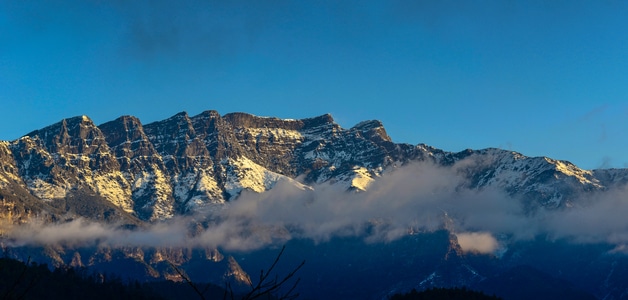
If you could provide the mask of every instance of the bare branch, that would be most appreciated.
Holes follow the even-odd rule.
[[[305,262],[304,260],[295,268],[283,277],[280,277],[276,274],[272,280],[270,276],[275,269],[285,250],[285,246],[283,246],[281,250],[266,272],[262,269],[260,272],[259,282],[255,285],[251,282],[249,284],[251,288],[251,291],[242,297],[243,300],[252,300],[264,296],[270,296],[279,291],[282,287],[285,284],[294,277],[297,272],[304,266]],[[201,292],[193,282],[178,268],[172,263],[168,261],[170,265],[188,285],[192,287],[194,291],[198,294],[201,299],[205,300],[204,294],[210,286],[208,286]],[[294,299],[298,297],[299,293],[292,294],[302,279],[298,278],[287,292],[281,296],[274,296],[279,299]],[[227,300],[228,295],[234,300],[234,292],[230,282],[226,282],[223,296],[223,300]]]
[[[205,300],[205,297],[204,297],[202,292],[200,292],[194,283],[173,264],[172,262],[168,261],[169,265],[188,283],[199,296],[202,300]]]
[[[301,269],[305,263],[305,261],[303,261],[293,270],[280,280],[277,274],[274,279],[268,281],[268,277],[274,269],[284,252],[285,248],[284,245],[275,260],[267,271],[261,270],[260,275],[260,281],[253,287],[251,291],[242,298],[249,300],[255,299],[265,295],[269,295],[277,291]],[[279,298],[282,299],[295,299],[299,294],[291,295],[294,290],[300,281],[300,277],[286,294]]]
[[[15,282],[12,285],[6,292],[3,298],[4,299],[8,299],[13,291],[17,288],[18,284],[22,281],[23,277],[24,277],[30,263],[31,259],[31,257],[29,256],[25,265]]]
[[[298,297],[299,295],[299,293],[292,295],[291,294],[295,289],[300,282],[301,278],[298,278],[288,292],[286,292],[283,296],[279,298],[280,300],[287,299],[294,299]]]

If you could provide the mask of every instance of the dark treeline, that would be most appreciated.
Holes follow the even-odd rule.
[[[8,258],[0,258],[0,298],[5,299],[88,299],[92,300],[129,299],[199,299],[199,294],[186,283],[167,281],[141,283],[137,281],[127,282],[116,276],[96,273],[91,273],[86,269],[78,268],[57,268],[51,271],[46,264],[26,263]],[[447,299],[452,300],[460,299],[471,300],[496,300],[501,298],[493,296],[488,296],[480,292],[468,290],[464,288],[435,288],[419,292],[415,290],[405,294],[392,295],[391,300]],[[223,299],[225,295],[225,290],[215,285],[203,286],[203,299]]]
[[[126,282],[119,277],[94,273],[89,273],[86,269],[64,268],[49,269],[47,265],[32,263],[28,264],[8,258],[0,258],[0,299],[86,299],[95,300],[104,299],[108,300],[113,299],[198,299],[198,295],[185,283],[166,281],[142,283],[136,281]],[[213,284],[203,291],[206,298],[222,299],[225,291]]]
[[[488,296],[481,292],[469,290],[465,288],[434,288],[419,292],[414,289],[412,291],[405,294],[396,294],[389,299],[394,300],[437,300],[441,299],[446,300],[497,300],[502,298],[494,296]]]

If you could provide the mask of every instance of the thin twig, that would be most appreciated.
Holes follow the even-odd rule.
[[[26,272],[30,263],[31,257],[29,256],[25,265],[20,274],[16,280],[12,285],[7,291],[4,296],[3,299],[8,299],[13,290],[16,289],[18,284],[20,283]]]
[[[24,299],[27,293],[34,287],[36,282],[39,278],[39,276],[36,276],[32,278],[27,286],[23,292],[17,299]]]
[[[283,253],[285,249],[285,245],[284,245],[272,264],[268,269],[268,270],[265,275],[263,270],[261,270],[260,275],[260,280],[257,285],[249,294],[253,293],[257,290],[263,289],[263,285],[267,278],[271,273],[283,254]]]
[[[199,296],[202,300],[205,300],[205,297],[203,295],[203,293],[201,293],[193,282],[176,267],[172,262],[168,261],[168,262],[173,269],[190,285]]]
[[[303,261],[294,269],[284,277],[281,281],[277,274],[273,280],[268,280],[269,275],[271,274],[284,252],[285,248],[284,245],[274,261],[270,267],[267,271],[261,270],[260,275],[260,280],[254,287],[251,282],[252,290],[242,298],[250,300],[258,298],[264,295],[269,295],[276,291],[284,284],[293,277],[296,273],[305,263],[305,261]],[[300,277],[290,290],[281,298],[286,299],[292,299],[299,295],[289,295],[295,290],[296,286],[300,281]]]
[[[225,290],[223,296],[223,300],[227,300],[228,289],[230,286],[231,285],[227,282],[225,282]]]
[[[298,293],[292,296],[289,295],[295,290],[295,289],[300,282],[301,278],[298,278],[288,292],[281,297],[280,296],[280,300],[287,299],[294,299],[298,297],[299,295]]]
[[[302,261],[300,265],[287,275],[279,282],[275,281],[270,283],[270,284],[267,289],[263,290],[265,291],[260,291],[258,294],[254,295],[246,299],[255,299],[266,294],[269,294],[278,289],[286,282],[295,275],[298,270],[305,264],[305,261]]]

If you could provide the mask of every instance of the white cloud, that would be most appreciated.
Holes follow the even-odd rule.
[[[457,239],[459,244],[461,248],[464,252],[472,252],[476,253],[487,254],[493,253],[498,249],[499,244],[492,234],[487,232],[467,232],[465,233],[460,233],[456,234]]]
[[[454,231],[463,250],[491,254],[500,243],[507,243],[508,239],[498,242],[494,237],[499,236],[514,240],[529,239],[543,233],[555,238],[564,238],[577,242],[607,242],[617,245],[628,244],[628,228],[624,218],[628,210],[627,191],[625,187],[601,193],[583,195],[578,207],[556,211],[542,211],[532,216],[523,213],[519,200],[509,196],[502,191],[491,189],[478,190],[465,188],[465,180],[458,174],[459,166],[443,167],[425,163],[410,165],[385,174],[370,186],[368,191],[359,193],[347,192],[331,185],[321,185],[305,191],[280,181],[272,190],[261,194],[245,192],[225,209],[216,212],[176,218],[133,230],[125,229],[115,224],[109,225],[80,220],[57,224],[45,224],[37,222],[12,227],[2,226],[7,235],[16,244],[60,244],[77,246],[92,245],[163,247],[216,247],[233,250],[250,250],[296,238],[305,238],[320,242],[336,236],[362,236],[369,242],[384,242],[394,240],[406,235],[408,231],[432,231],[443,227],[447,216],[447,226]]]

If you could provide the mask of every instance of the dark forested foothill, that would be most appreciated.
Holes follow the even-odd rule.
[[[488,296],[481,292],[469,290],[465,288],[434,288],[419,292],[415,289],[405,294],[397,294],[391,297],[390,300],[437,300],[441,299],[446,300],[497,300],[502,298],[494,296]]]
[[[186,284],[168,281],[147,283],[133,282],[125,282],[121,278],[100,274],[91,274],[84,269],[62,268],[50,270],[46,264],[26,263],[7,258],[0,258],[0,298],[5,299],[89,299],[93,300],[106,299],[194,299],[199,297]],[[224,290],[216,286],[211,286],[204,292],[207,299],[213,298],[222,299]]]

